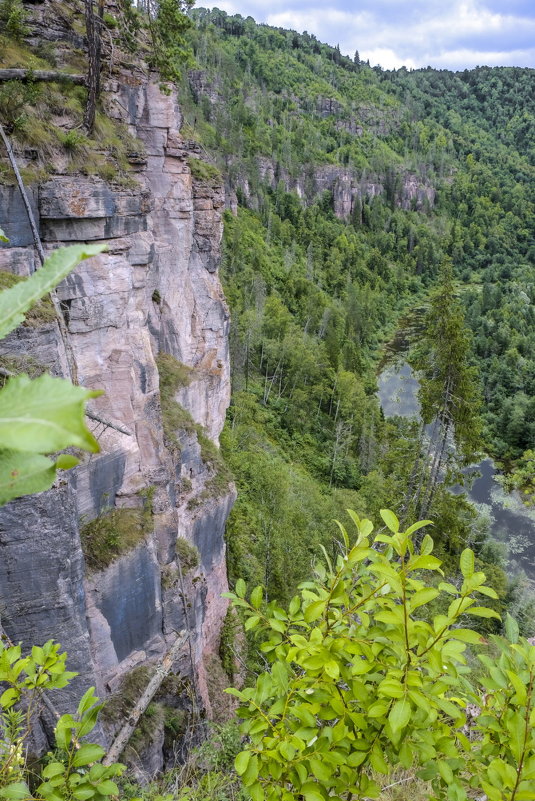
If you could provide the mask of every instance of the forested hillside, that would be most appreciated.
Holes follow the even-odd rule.
[[[253,19],[194,9],[191,38],[196,64],[182,90],[186,134],[201,141],[236,196],[237,207],[226,216],[223,276],[232,314],[233,399],[222,448],[237,480],[239,495],[228,532],[230,572],[265,583],[270,597],[289,598],[297,581],[307,575],[319,542],[331,542],[333,516],[341,516],[348,505],[375,513],[385,503],[404,513],[423,457],[417,424],[405,419],[383,420],[376,396],[376,374],[383,347],[403,314],[425,311],[450,259],[457,287],[450,299],[457,308],[458,333],[474,385],[467,396],[468,425],[476,436],[449,461],[449,469],[424,478],[439,485],[428,493],[427,514],[437,520],[435,536],[447,561],[468,541],[473,542],[503,601],[512,599],[497,559],[473,508],[444,488],[460,466],[480,449],[511,464],[533,445],[535,438],[535,319],[533,271],[533,72],[527,69],[483,68],[463,73],[431,70],[385,72],[348,58],[311,36],[255,24]]]
[[[192,6],[189,0],[0,0],[0,685],[0,797],[9,801],[337,801],[341,798],[388,801],[535,801],[535,569],[535,359],[534,70],[482,67],[468,72],[381,70],[311,37]],[[478,466],[500,495],[503,531],[472,479]],[[405,379],[413,392],[402,410],[394,396]]]

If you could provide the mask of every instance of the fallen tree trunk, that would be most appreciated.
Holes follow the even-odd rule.
[[[155,673],[150,680],[145,690],[130,713],[127,722],[121,729],[103,760],[103,765],[109,765],[117,761],[128,742],[139,720],[164,680],[171,670],[174,662],[188,639],[188,635],[181,632],[168,652],[158,664]]]
[[[86,85],[86,79],[84,75],[79,75],[48,70],[40,70],[14,69],[0,69],[0,82],[14,80],[48,82],[69,83],[79,85]]]

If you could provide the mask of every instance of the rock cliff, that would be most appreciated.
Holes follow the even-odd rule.
[[[51,491],[12,502],[0,511],[0,616],[7,635],[27,646],[54,637],[69,652],[69,666],[80,674],[59,706],[67,706],[91,683],[103,697],[116,690],[134,667],[156,661],[170,647],[179,631],[190,630],[190,642],[176,668],[180,674],[192,678],[208,713],[211,707],[205,664],[217,651],[220,626],[227,607],[220,594],[226,590],[224,527],[235,493],[226,476],[218,474],[217,445],[230,395],[228,339],[229,316],[218,275],[224,192],[219,178],[195,179],[190,166],[199,148],[180,137],[181,116],[175,95],[161,92],[157,77],[124,71],[105,84],[102,103],[108,117],[120,121],[143,145],[136,157],[136,180],[125,185],[107,183],[100,178],[63,173],[57,164],[48,179],[29,188],[45,249],[66,243],[106,241],[107,252],[80,265],[58,290],[79,383],[105,391],[91,406],[92,413],[117,427],[90,421],[102,451],[86,459]],[[21,326],[0,344],[0,355],[9,365],[67,375],[67,360],[56,322]],[[104,520],[111,506],[144,518],[143,537],[108,564],[91,567],[91,541],[81,542],[88,522]],[[0,250],[0,269],[25,275],[34,269],[36,256],[17,188],[0,185],[0,222],[12,240]],[[183,418],[165,420],[158,358],[164,353],[187,377],[166,400]],[[162,765],[161,737],[148,762],[153,770]],[[176,540],[197,557],[186,569]],[[100,736],[109,740],[117,723],[112,721]]]

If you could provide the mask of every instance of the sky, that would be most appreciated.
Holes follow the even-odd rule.
[[[220,0],[215,6],[231,14],[238,13],[245,17],[251,15],[256,21],[315,34],[322,41],[332,45],[339,44],[342,53],[353,56],[357,49],[362,60],[369,60],[372,66],[378,64],[387,70],[400,67],[414,68],[430,66],[458,70],[480,66],[535,66],[535,0]],[[197,0],[197,6],[210,5],[202,0]]]

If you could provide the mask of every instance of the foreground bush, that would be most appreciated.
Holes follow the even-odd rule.
[[[242,731],[248,738],[248,747],[236,756],[235,766],[254,801],[352,799],[376,798],[382,790],[377,776],[388,776],[401,768],[414,770],[433,787],[433,799],[464,801],[480,790],[492,801],[527,801],[535,798],[535,710],[534,705],[535,647],[519,637],[516,622],[508,616],[505,637],[490,636],[488,640],[466,625],[471,617],[491,618],[499,615],[479,602],[481,595],[496,599],[496,593],[485,585],[485,574],[475,571],[473,551],[467,549],[461,554],[459,586],[441,580],[440,560],[432,555],[433,541],[427,533],[417,548],[412,536],[431,521],[418,522],[402,533],[394,513],[383,509],[382,516],[387,528],[370,539],[374,525],[350,512],[359,534],[353,546],[343,525],[340,552],[333,565],[325,552],[325,563],[317,565],[315,580],[303,583],[286,611],[273,602],[265,606],[262,587],[255,588],[247,601],[245,584],[240,580],[229,598],[244,611],[246,630],[257,632],[262,639],[260,648],[269,664],[250,689],[229,691],[241,700]],[[478,659],[466,658],[471,651]]]
[[[34,646],[29,656],[22,656],[20,646],[5,645],[0,639],[0,681],[4,689],[0,697],[0,798],[9,801],[106,801],[109,797],[118,793],[118,787],[112,779],[122,774],[124,766],[117,763],[105,766],[102,762],[106,752],[100,745],[89,743],[83,740],[95,727],[101,706],[92,686],[79,701],[76,715],[66,714],[58,717],[55,727],[55,750],[46,757],[40,773],[28,763],[28,751],[32,738],[32,729],[45,703],[44,693],[65,687],[76,674],[65,670],[66,653],[60,653],[60,646],[49,641],[41,647]],[[46,703],[50,712],[53,708],[47,697]]]

